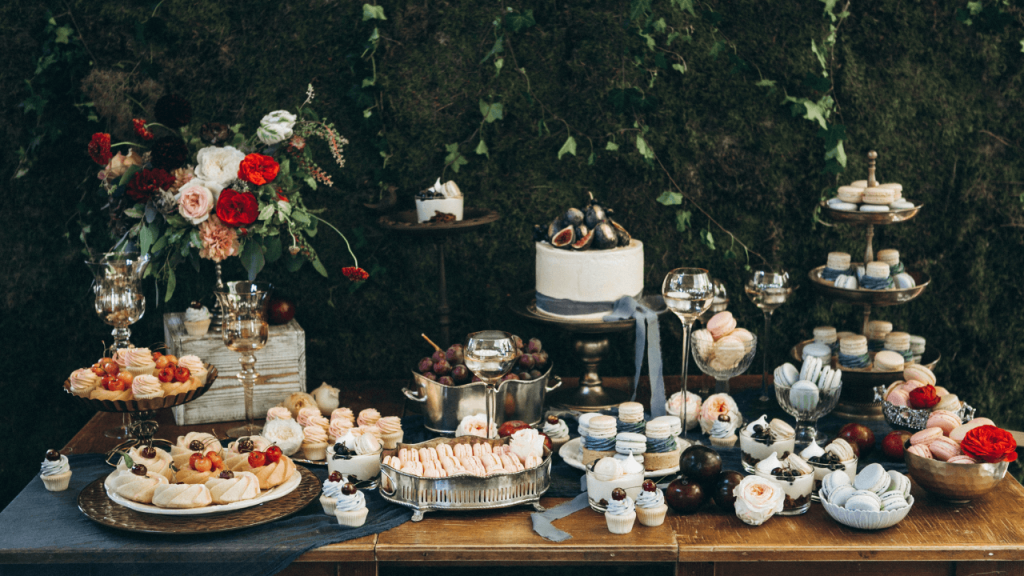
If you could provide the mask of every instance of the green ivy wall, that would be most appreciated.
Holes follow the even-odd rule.
[[[760,316],[739,294],[746,272],[744,251],[688,202],[694,201],[750,248],[791,271],[802,287],[776,317],[770,345],[775,360],[819,324],[855,329],[861,311],[817,297],[804,278],[832,250],[863,251],[863,229],[815,224],[813,214],[822,190],[837,183],[826,167],[818,126],[780,104],[785,94],[818,99],[804,77],[821,69],[809,45],[829,32],[822,2],[693,2],[682,1],[381,1],[386,20],[365,20],[361,3],[320,0],[297,2],[97,2],[74,0],[64,3],[8,3],[0,6],[0,163],[6,209],[0,211],[4,416],[0,421],[9,473],[0,478],[1,505],[32,477],[45,448],[62,446],[91,414],[74,408],[59,389],[68,372],[95,359],[109,330],[94,315],[74,216],[82,195],[94,191],[94,171],[84,147],[95,130],[124,137],[126,108],[117,107],[118,78],[142,93],[174,92],[191,98],[197,121],[255,124],[266,111],[300,104],[308,82],[317,88],[315,104],[350,139],[345,170],[334,169],[336,187],[307,193],[307,203],[327,207],[326,218],[347,232],[372,279],[355,289],[339,273],[349,262],[341,240],[325,230],[314,242],[332,276],[323,279],[308,267],[293,275],[271,268],[260,275],[296,301],[307,339],[308,382],[402,378],[426,349],[418,334],[438,336],[436,254],[431,246],[380,230],[363,202],[373,202],[381,190],[394,189],[402,209],[441,174],[452,143],[467,161],[453,177],[466,193],[468,205],[500,211],[500,223],[448,243],[448,285],[455,335],[494,326],[542,338],[564,374],[573,372],[566,337],[520,321],[504,307],[508,297],[534,286],[531,225],[544,223],[593,191],[646,246],[646,286],[656,291],[667,270],[684,265],[706,267],[728,284],[741,326],[759,328]],[[926,206],[914,222],[879,230],[875,247],[897,247],[909,269],[930,273],[933,285],[914,303],[877,312],[942,351],[939,380],[998,423],[1021,430],[1024,389],[1022,286],[1022,74],[1021,10],[996,3],[971,16],[963,2],[871,0],[856,3],[839,31],[833,80],[850,163],[840,182],[865,178],[865,152],[878,150],[882,180],[902,182],[906,196]],[[210,294],[214,271],[207,262],[199,275],[182,266],[174,298],[158,307],[150,287],[149,312],[133,330],[138,344],[162,340],[161,315]],[[611,374],[632,373],[631,342],[622,336],[605,369]],[[669,174],[689,199],[669,208],[655,201],[670,185]],[[25,176],[13,180],[19,155],[35,139],[34,164]],[[669,372],[679,369],[678,343],[666,330],[663,341]],[[479,102],[502,103],[502,119],[484,123]],[[501,73],[488,55],[498,33],[504,35]],[[91,101],[107,114],[94,121],[73,104]],[[36,75],[37,64],[55,48],[61,57]],[[693,213],[684,232],[677,228],[677,208]],[[576,154],[557,155],[570,134],[577,143]],[[637,134],[652,148],[656,161],[638,152]],[[371,63],[368,39],[376,27],[380,38]],[[762,78],[777,82],[772,92],[755,84]],[[93,71],[95,81],[84,94],[81,81]],[[236,263],[226,267],[230,278],[244,273]],[[514,19],[531,9],[536,24]],[[490,157],[475,153],[482,136]]]

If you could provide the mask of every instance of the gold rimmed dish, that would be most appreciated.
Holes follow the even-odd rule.
[[[931,279],[927,273],[914,271],[908,273],[916,283],[916,287],[904,289],[870,290],[858,288],[854,290],[835,287],[834,282],[823,279],[822,274],[826,266],[822,265],[811,270],[807,275],[815,288],[829,297],[849,303],[882,307],[900,305],[917,298],[929,284]],[[862,263],[851,263],[851,267],[856,267]]]

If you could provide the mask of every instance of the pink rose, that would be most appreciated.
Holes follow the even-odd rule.
[[[746,476],[734,490],[734,496],[736,497],[735,510],[737,517],[747,524],[754,526],[759,526],[773,515],[782,511],[784,506],[785,494],[782,487],[774,481],[754,476]]]
[[[215,204],[213,192],[207,187],[203,181],[196,179],[191,179],[179,189],[178,194],[174,196],[178,203],[178,213],[193,225],[198,225],[207,220]]]
[[[237,256],[239,252],[238,236],[235,230],[224,225],[215,215],[211,214],[208,219],[199,225],[199,233],[203,244],[200,250],[200,257],[212,260],[216,262],[220,262],[231,256]]]

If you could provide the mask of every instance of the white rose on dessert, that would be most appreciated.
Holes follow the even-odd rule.
[[[245,157],[244,153],[231,146],[218,147],[210,146],[201,149],[197,154],[197,163],[194,170],[196,177],[204,182],[213,193],[216,200],[219,196],[220,191],[229,183],[237,178],[238,171],[240,164]]]
[[[781,486],[774,481],[754,476],[746,476],[734,490],[736,498],[735,509],[737,517],[746,524],[754,526],[759,526],[773,515],[782,511],[784,506],[785,494]]]
[[[511,438],[510,445],[511,450],[521,460],[525,462],[529,456],[534,456],[539,458],[543,456],[544,439],[539,432],[532,428],[525,428],[514,433]]]
[[[294,125],[298,117],[284,110],[278,110],[265,115],[260,122],[260,127],[257,131],[257,137],[264,143],[268,145],[276,144],[290,138],[293,134]]]

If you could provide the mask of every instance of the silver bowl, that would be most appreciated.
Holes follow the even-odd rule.
[[[917,484],[938,498],[953,503],[965,503],[982,496],[993,490],[1004,477],[1009,466],[1009,462],[970,464],[951,464],[941,461],[922,457],[905,450],[905,459],[909,474]]]
[[[883,399],[888,386],[879,386],[874,389],[875,401],[882,404],[882,412],[887,423],[893,428],[916,432],[926,428],[928,419],[932,411],[928,409],[915,409],[894,405]],[[961,408],[954,413],[960,417],[962,423],[966,423],[974,418],[976,409],[961,400]]]

